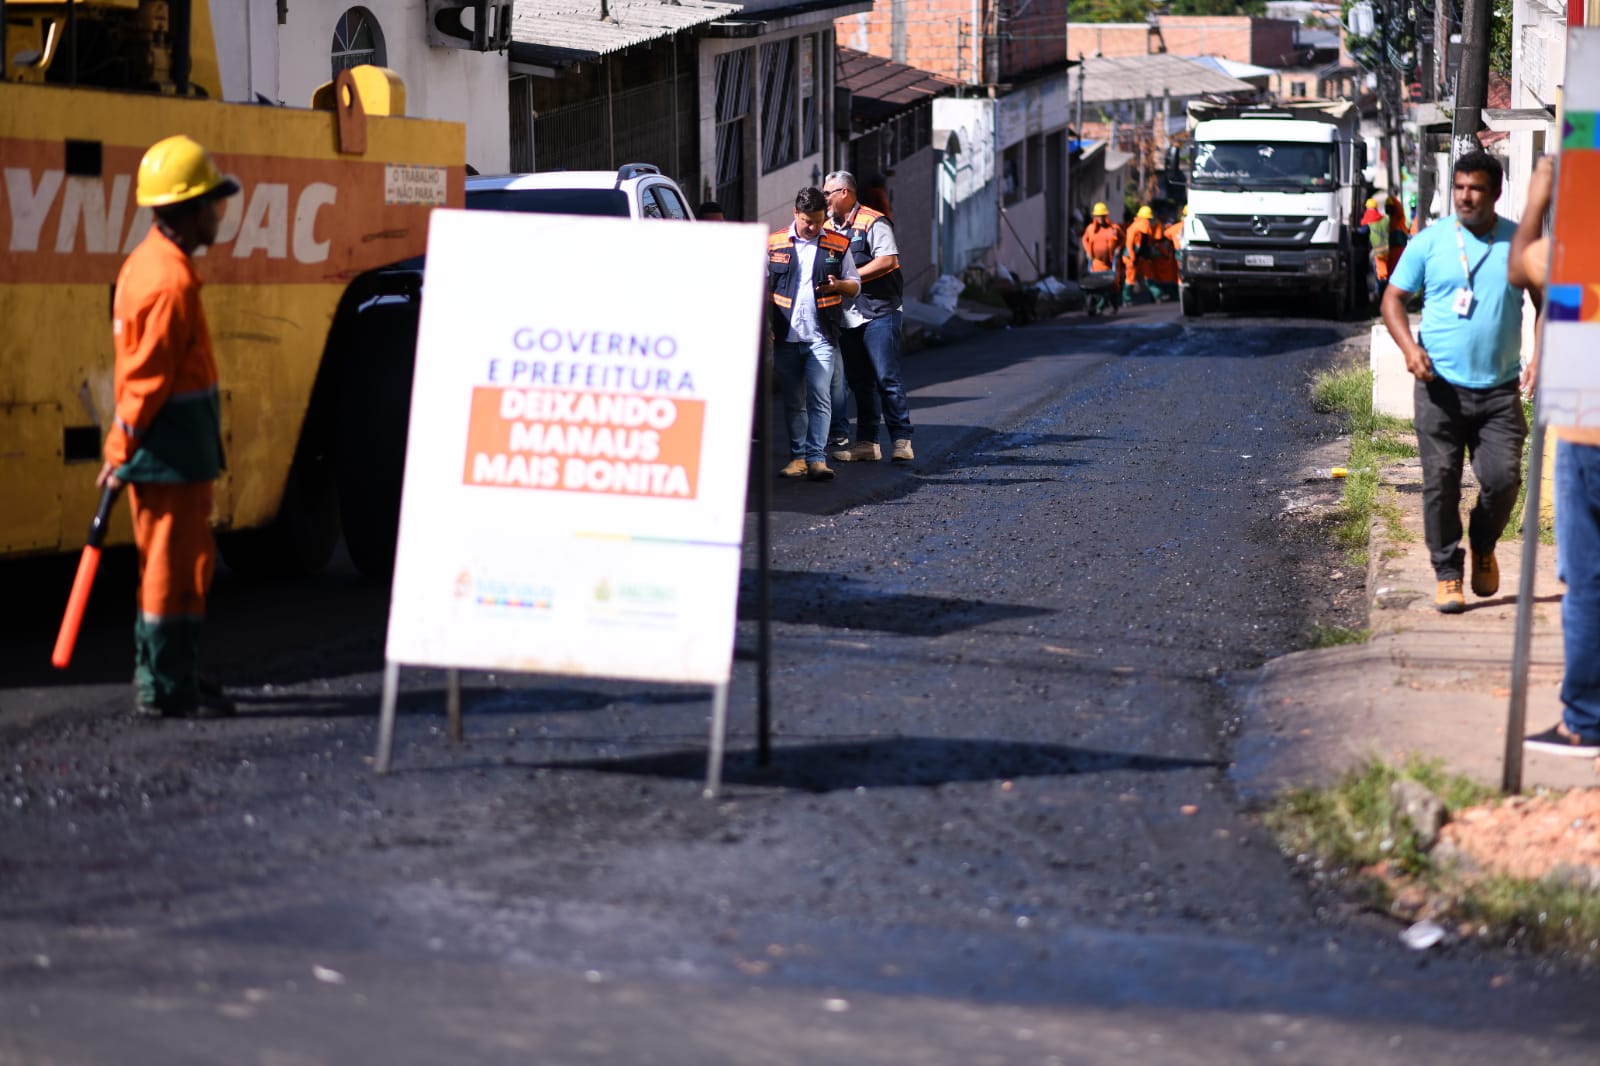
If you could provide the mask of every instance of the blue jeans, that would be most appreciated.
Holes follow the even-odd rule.
[[[1600,446],[1580,445],[1561,440],[1557,444],[1555,494],[1558,567],[1567,584],[1561,611],[1565,664],[1561,693],[1566,728],[1588,741],[1600,739],[1600,658],[1595,649],[1600,646]]]
[[[913,432],[905,390],[900,375],[900,354],[903,312],[893,311],[868,321],[865,325],[841,331],[841,344],[845,373],[856,401],[857,441],[878,442],[880,421],[888,427],[890,440],[911,439]]]
[[[774,358],[788,433],[791,459],[803,458],[808,462],[824,462],[827,437],[832,416],[831,382],[836,355],[835,346],[826,340],[811,343],[782,341],[774,345]]]

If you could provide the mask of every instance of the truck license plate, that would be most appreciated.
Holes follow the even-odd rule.
[[[1247,267],[1274,267],[1274,256],[1267,254],[1249,254],[1244,257],[1244,262]]]

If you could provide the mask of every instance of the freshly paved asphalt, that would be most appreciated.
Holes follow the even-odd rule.
[[[476,675],[469,679],[466,746],[445,744],[439,674],[407,671],[395,775],[369,773],[386,595],[344,573],[270,585],[218,582],[209,658],[247,703],[238,721],[147,726],[127,721],[127,556],[110,560],[74,672],[56,679],[44,664],[69,565],[10,564],[0,576],[13,591],[0,635],[0,1062],[1116,1063],[1596,1061],[1595,978],[1466,946],[1411,954],[1388,924],[1303,887],[1228,779],[1244,672],[1302,645],[1315,621],[1346,621],[1364,577],[1339,564],[1322,531],[1286,506],[1338,428],[1308,408],[1307,381],[1357,331],[1323,322],[1255,316],[1180,324],[1171,308],[1148,308],[1109,325],[1062,319],[979,336],[910,359],[918,461],[842,467],[834,483],[774,486],[775,762],[757,767],[751,746],[753,599],[742,595],[733,751],[721,800],[701,800],[707,700],[692,689]]]

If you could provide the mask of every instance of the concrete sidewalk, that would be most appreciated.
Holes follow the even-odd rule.
[[[1408,459],[1381,468],[1382,494],[1401,509],[1406,538],[1391,537],[1380,519],[1372,534],[1367,586],[1371,639],[1362,644],[1296,653],[1273,661],[1260,671],[1246,698],[1243,727],[1235,749],[1235,781],[1243,797],[1264,801],[1286,786],[1326,783],[1372,755],[1395,763],[1411,756],[1442,759],[1447,769],[1497,787],[1501,780],[1523,545],[1516,517],[1497,553],[1502,576],[1499,594],[1482,600],[1468,592],[1466,613],[1442,616],[1432,607],[1435,582],[1423,537],[1420,460]],[[1561,584],[1555,579],[1555,547],[1541,544],[1537,551],[1533,639],[1527,717],[1528,732],[1542,730],[1560,718],[1559,688],[1563,660],[1560,623]],[[1525,752],[1523,788],[1600,786],[1592,761]],[[1477,492],[1469,470],[1462,494],[1469,502]]]

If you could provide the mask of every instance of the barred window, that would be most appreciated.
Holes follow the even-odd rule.
[[[383,66],[386,62],[386,49],[381,28],[372,13],[363,7],[353,7],[344,12],[335,23],[331,51],[332,74],[336,77],[339,71],[363,64]]]
[[[800,49],[799,89],[800,93],[802,133],[802,154],[809,156],[820,151],[821,110],[820,105],[821,93],[819,83],[822,66],[818,53],[818,35],[808,35],[801,38]]]
[[[797,54],[796,39],[791,38],[762,46],[760,52],[762,95],[762,165],[764,174],[797,161]]]

